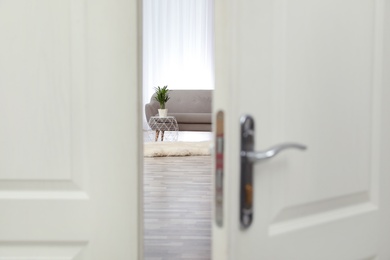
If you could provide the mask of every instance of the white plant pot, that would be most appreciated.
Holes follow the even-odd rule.
[[[159,115],[161,117],[167,117],[168,109],[158,109]]]

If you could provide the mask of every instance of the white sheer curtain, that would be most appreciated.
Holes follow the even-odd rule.
[[[213,49],[214,43],[213,37],[214,33],[213,26],[214,0],[143,0],[143,97],[143,101],[144,105],[150,101],[150,98],[154,92],[154,87],[168,85],[168,89],[214,89],[214,51]]]

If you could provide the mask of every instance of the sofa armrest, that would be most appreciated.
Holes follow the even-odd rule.
[[[151,103],[147,103],[145,106],[145,110],[146,120],[148,123],[151,116],[155,116],[158,112],[158,109],[154,107]]]

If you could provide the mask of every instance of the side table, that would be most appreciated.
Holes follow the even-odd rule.
[[[175,117],[173,116],[162,117],[156,116],[151,116],[148,123],[150,127],[154,132],[155,130],[155,141],[157,141],[160,133],[161,131],[161,141],[164,141],[164,136],[166,131],[168,132],[166,136],[166,140],[171,141],[177,141],[178,137],[178,132],[179,128]]]

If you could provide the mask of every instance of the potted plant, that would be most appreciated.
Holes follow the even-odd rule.
[[[161,87],[159,86],[154,88],[155,90],[155,98],[158,103],[159,101],[160,107],[160,109],[158,109],[160,118],[161,117],[166,117],[168,112],[168,108],[167,110],[165,107],[166,102],[170,99],[169,94],[168,86]]]

